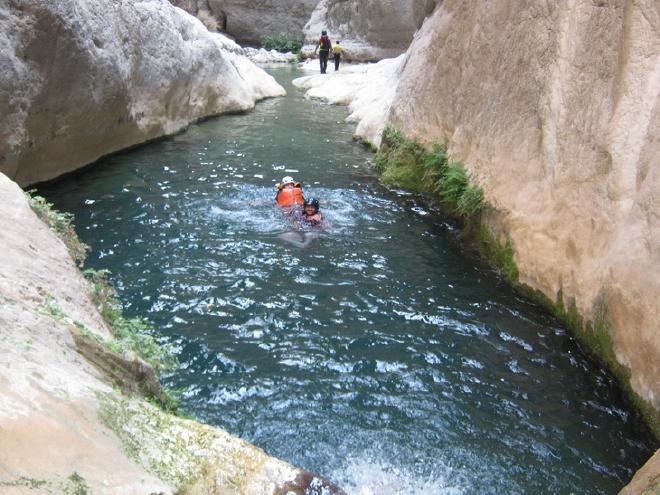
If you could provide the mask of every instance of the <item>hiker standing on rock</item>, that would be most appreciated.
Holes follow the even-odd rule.
[[[320,68],[321,74],[325,74],[327,70],[328,60],[330,50],[332,45],[330,39],[327,34],[327,30],[322,30],[321,36],[317,45],[313,53],[319,52]]]
[[[340,41],[337,41],[333,46],[332,50],[334,59],[335,71],[338,71],[342,52],[343,52],[343,48],[340,44]]]

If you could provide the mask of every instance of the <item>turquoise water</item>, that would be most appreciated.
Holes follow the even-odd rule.
[[[93,167],[38,188],[58,209],[74,213],[79,236],[92,247],[88,265],[110,270],[128,314],[148,316],[160,338],[175,345],[182,367],[162,379],[168,385],[183,389],[182,409],[203,420],[221,427],[294,464],[329,477],[354,494],[615,494],[650,455],[654,447],[637,428],[610,377],[587,360],[564,329],[536,306],[512,293],[495,273],[460,254],[452,240],[456,232],[436,212],[417,197],[380,186],[370,164],[371,152],[351,140],[352,126],[345,123],[346,109],[306,100],[289,83],[299,75],[293,67],[270,70],[289,91],[288,97],[261,102],[254,112],[208,120],[175,137],[104,159]],[[317,196],[329,224],[305,250],[281,238],[295,228],[273,202],[276,183],[286,174],[304,182],[306,196]]]

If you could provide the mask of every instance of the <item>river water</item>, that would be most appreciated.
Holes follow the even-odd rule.
[[[175,345],[182,367],[162,379],[167,385],[182,389],[184,411],[260,446],[270,454],[333,479],[353,494],[615,494],[651,454],[653,445],[635,425],[610,377],[585,359],[563,327],[532,304],[513,294],[493,272],[460,254],[452,241],[453,229],[417,197],[381,187],[369,162],[373,154],[351,139],[353,127],[345,123],[346,109],[306,100],[289,82],[300,74],[293,66],[268,69],[288,91],[288,97],[264,101],[251,113],[210,119],[179,135],[101,160],[92,167],[38,188],[60,210],[74,213],[79,236],[93,248],[87,265],[110,270],[128,316],[148,316],[161,339]],[[328,223],[321,236],[304,249],[282,239],[282,234],[296,229],[273,203],[276,181],[288,174],[303,182],[306,196],[318,197]]]

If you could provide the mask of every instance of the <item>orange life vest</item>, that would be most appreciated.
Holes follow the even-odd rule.
[[[276,197],[277,203],[281,206],[285,206],[302,205],[304,201],[302,188],[298,187],[292,188],[284,188],[279,190]]]

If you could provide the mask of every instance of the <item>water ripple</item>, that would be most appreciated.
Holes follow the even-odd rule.
[[[92,247],[90,266],[110,270],[128,316],[149,316],[160,339],[176,347],[182,368],[163,377],[164,382],[183,391],[183,409],[207,421],[225,428],[289,462],[333,478],[354,495],[512,493],[616,493],[652,450],[619,397],[613,380],[586,359],[564,329],[535,306],[509,290],[492,270],[461,255],[452,240],[458,233],[430,205],[416,195],[381,187],[369,162],[373,154],[352,141],[352,128],[344,123],[345,109],[308,102],[291,86],[288,97],[261,102],[254,112],[210,120],[166,140],[104,159],[94,167],[45,187],[43,193],[60,210],[74,213],[80,237]],[[303,181],[306,196],[318,196],[328,224],[316,239],[304,248],[285,242],[281,236],[299,229],[274,202],[275,185],[285,174]],[[276,69],[290,78],[294,68]]]

